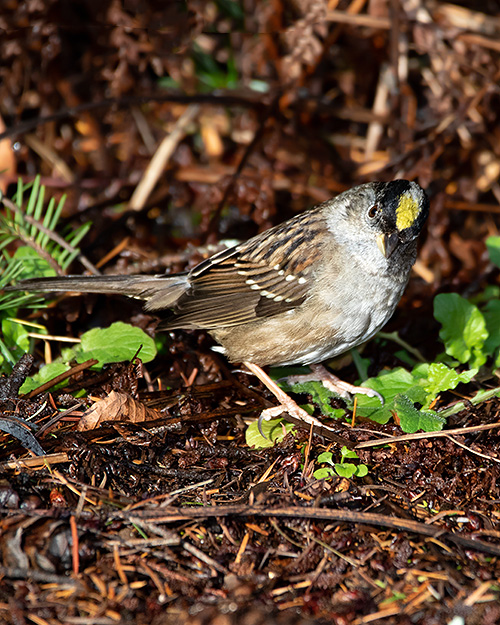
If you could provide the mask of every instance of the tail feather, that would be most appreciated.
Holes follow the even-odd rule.
[[[5,290],[19,290],[49,292],[62,292],[73,291],[87,293],[119,294],[147,301],[146,308],[150,310],[158,310],[171,307],[189,287],[189,282],[186,274],[176,274],[171,276],[159,275],[132,275],[128,276],[116,275],[92,276],[73,276],[42,278],[24,280]]]

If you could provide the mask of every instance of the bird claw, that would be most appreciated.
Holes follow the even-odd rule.
[[[345,397],[350,398],[351,395],[362,394],[366,395],[369,397],[377,397],[383,406],[384,404],[384,399],[381,394],[371,388],[353,385],[342,380],[329,371],[322,365],[310,365],[313,373],[305,376],[305,377],[310,379],[313,377],[322,383],[325,388],[345,398]]]
[[[291,385],[298,383],[302,383],[312,381],[320,381],[325,388],[344,399],[350,399],[352,395],[363,394],[369,397],[377,397],[383,406],[385,401],[382,395],[378,392],[367,387],[357,387],[339,380],[334,382],[328,379],[320,379],[314,374],[307,374],[305,375],[298,375],[290,376],[280,379],[279,382],[284,381]]]
[[[261,414],[258,419],[257,426],[260,434],[264,439],[269,440],[265,434],[262,429],[262,421],[265,420],[262,414]]]
[[[259,417],[257,422],[258,430],[262,437],[267,440],[270,440],[263,431],[262,427],[263,421],[268,421],[278,416],[287,411],[285,407],[281,405],[275,406],[264,410]]]
[[[366,387],[359,387],[364,389],[367,391],[371,391],[369,392],[361,392],[369,397],[377,397],[379,400],[382,406],[386,403],[382,395],[376,391],[372,389],[370,389]]]
[[[284,413],[288,413],[292,417],[309,425],[323,428],[330,429],[318,419],[309,414],[292,399],[259,367],[250,362],[244,362],[245,366],[264,383],[280,402],[279,405],[265,409],[258,418],[257,425],[259,433],[264,439],[269,440],[263,430],[263,422],[277,417]],[[350,384],[344,382],[329,372],[322,365],[311,365],[313,373],[305,376],[298,376],[298,381],[304,381],[304,377],[321,381],[325,387],[337,393],[362,393],[372,397],[377,397],[383,406],[384,400],[382,396],[375,390],[363,387],[356,387]]]

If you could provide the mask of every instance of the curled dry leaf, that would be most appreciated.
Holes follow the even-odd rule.
[[[157,419],[161,416],[159,412],[153,409],[148,408],[125,393],[120,393],[112,390],[107,397],[99,401],[91,408],[85,412],[78,425],[78,430],[82,431],[94,429],[106,421],[127,421],[135,423],[144,421]]]

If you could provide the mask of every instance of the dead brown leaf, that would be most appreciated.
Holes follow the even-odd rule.
[[[78,424],[78,431],[84,431],[94,429],[101,425],[103,422],[112,421],[129,421],[133,423],[156,419],[160,417],[160,413],[156,410],[148,408],[125,393],[120,393],[112,391],[107,397],[96,402],[93,407],[86,412]]]

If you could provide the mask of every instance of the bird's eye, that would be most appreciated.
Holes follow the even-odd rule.
[[[370,219],[374,219],[377,215],[379,211],[379,206],[376,204],[370,208],[368,212],[368,216]]]

